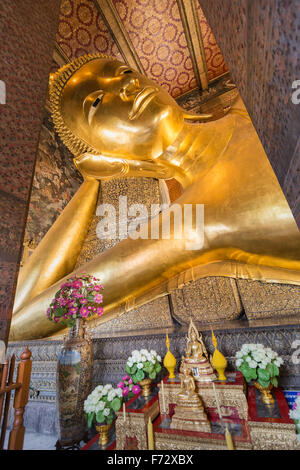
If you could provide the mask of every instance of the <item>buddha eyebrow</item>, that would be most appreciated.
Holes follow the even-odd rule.
[[[131,68],[125,65],[123,65],[119,67],[116,71],[116,76],[126,74],[133,73],[133,70],[129,69]]]

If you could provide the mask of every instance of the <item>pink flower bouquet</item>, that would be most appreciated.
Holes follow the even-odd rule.
[[[49,320],[58,323],[65,324],[70,327],[75,325],[75,319],[80,318],[86,319],[87,317],[100,316],[103,314],[103,308],[101,305],[103,302],[103,297],[101,293],[103,286],[97,278],[87,274],[83,274],[79,276],[75,275],[62,284],[47,310],[47,316]]]
[[[141,390],[141,389],[138,385],[134,384],[132,379],[129,375],[125,375],[122,379],[117,385],[117,389],[118,388],[122,390],[122,396],[124,401],[137,395]]]

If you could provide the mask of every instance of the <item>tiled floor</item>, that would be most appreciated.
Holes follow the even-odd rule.
[[[55,444],[57,440],[57,436],[53,435],[49,435],[36,433],[25,432],[25,436],[24,441],[23,450],[55,450]],[[8,449],[7,448],[7,447],[9,432],[6,435],[6,442],[4,448]]]

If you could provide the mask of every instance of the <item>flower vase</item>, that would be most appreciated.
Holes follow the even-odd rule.
[[[112,429],[112,424],[96,424],[96,429],[99,433],[99,440],[98,442],[101,447],[106,446],[109,441],[109,434],[111,427]]]
[[[151,386],[152,380],[150,378],[146,378],[142,380],[139,383],[142,389],[142,394],[145,398],[150,396],[151,394]]]
[[[58,443],[59,447],[69,446],[79,442],[86,437],[86,422],[84,414],[84,401],[91,391],[93,374],[93,346],[91,337],[86,331],[86,325],[84,319],[76,319],[76,324],[69,329],[68,335],[65,339],[61,350],[58,355],[57,374],[57,399],[59,418],[60,437]]]
[[[262,402],[267,405],[274,404],[275,401],[271,393],[271,390],[273,387],[272,383],[269,384],[268,387],[262,387],[258,382],[254,382],[254,386],[262,393]]]

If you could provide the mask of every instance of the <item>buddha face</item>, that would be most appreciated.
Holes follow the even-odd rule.
[[[146,160],[158,158],[174,140],[182,128],[184,122],[183,113],[177,104],[163,88],[119,61],[104,59],[95,59],[87,63],[74,73],[64,87],[61,99],[61,111],[67,127],[75,134],[102,155],[123,157],[129,159],[141,159]]]
[[[194,329],[192,329],[191,332],[191,339],[194,343],[196,341],[197,337],[196,333]]]

